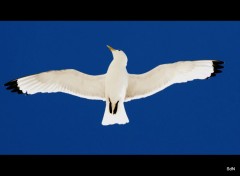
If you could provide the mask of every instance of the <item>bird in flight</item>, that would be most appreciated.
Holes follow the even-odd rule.
[[[19,94],[27,94],[25,95],[40,93],[48,93],[61,92],[92,100],[102,100],[106,102],[105,110],[102,121],[102,125],[125,124],[129,122],[129,120],[125,110],[124,103],[133,100],[148,97],[158,92],[175,83],[182,83],[198,79],[206,79],[212,77],[221,72],[224,62],[216,60],[181,61],[173,63],[160,65],[145,73],[141,74],[129,74],[126,68],[128,59],[125,53],[121,50],[114,49],[110,46],[106,46],[112,51],[113,59],[109,66],[106,74],[98,75],[89,75],[73,69],[54,70],[19,78],[6,83],[6,89],[10,90]]]

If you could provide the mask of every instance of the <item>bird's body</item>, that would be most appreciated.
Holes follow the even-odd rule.
[[[125,99],[128,85],[128,73],[126,67],[126,63],[123,62],[122,58],[118,58],[120,59],[114,59],[109,66],[105,79],[105,90],[106,106],[102,123],[104,125],[108,125],[117,123],[120,124],[124,124],[129,122],[125,109],[124,104]],[[109,49],[113,50],[111,47]]]
[[[106,99],[110,98],[113,104],[120,100],[123,101],[125,97],[128,83],[128,73],[126,69],[126,66],[119,66],[117,62],[112,61],[108,69],[105,80],[106,84],[105,85]]]
[[[184,61],[168,64],[159,65],[148,72],[141,74],[129,74],[126,67],[128,59],[124,52],[120,50],[116,50],[108,46],[113,55],[113,60],[109,66],[106,74],[93,76],[78,71],[73,69],[69,69],[56,71],[50,71],[24,77],[6,83],[7,89],[20,94],[27,94],[61,92],[66,93],[80,97],[95,100],[102,100],[106,102],[105,110],[102,122],[102,125],[125,124],[129,122],[124,106],[124,102],[149,96],[158,92],[175,83],[182,83],[198,79],[205,79],[216,75],[216,74],[221,72],[223,61],[211,60]]]

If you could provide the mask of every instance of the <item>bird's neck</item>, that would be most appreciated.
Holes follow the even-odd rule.
[[[108,71],[106,72],[114,73],[127,72],[126,65],[124,63],[116,61],[113,60],[109,66]]]
[[[127,64],[124,60],[118,59],[113,59],[112,63],[110,64],[112,65],[120,68],[125,67],[126,69]]]

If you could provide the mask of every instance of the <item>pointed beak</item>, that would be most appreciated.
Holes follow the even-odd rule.
[[[111,50],[109,51],[114,51],[115,49],[108,45],[106,46]]]

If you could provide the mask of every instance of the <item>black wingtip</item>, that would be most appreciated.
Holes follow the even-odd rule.
[[[10,81],[4,84],[4,86],[8,86],[14,83],[16,80],[12,80],[14,81]]]
[[[18,84],[17,80],[13,80],[11,81],[10,81],[4,84],[5,87],[6,85],[6,89],[12,91],[10,92],[15,92],[19,94],[23,94],[22,90],[20,90]]]
[[[220,70],[224,68],[223,63],[224,65],[224,62],[219,60],[214,60],[213,62],[212,60],[212,64],[214,71],[215,72],[211,73],[211,75],[206,79],[210,79],[208,78],[213,77],[220,73],[222,73],[222,70]]]
[[[224,62],[219,60],[215,60],[211,62],[214,62],[212,63],[220,64],[224,64]]]

